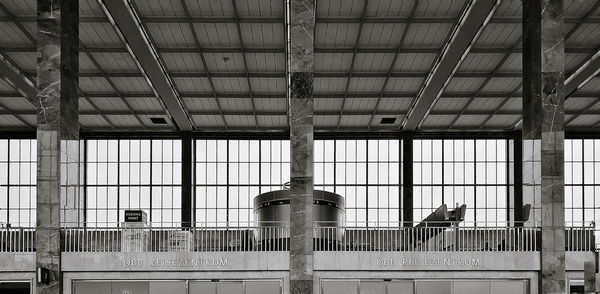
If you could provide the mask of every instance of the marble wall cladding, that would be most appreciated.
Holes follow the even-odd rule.
[[[597,293],[597,289],[596,288],[597,283],[596,264],[597,258],[594,258],[594,260],[584,262],[584,289],[585,293]]]
[[[290,0],[290,32],[291,38],[290,43],[291,47],[290,66],[290,71],[292,74],[296,72],[313,72],[314,35],[315,21],[315,0]]]
[[[565,293],[566,282],[565,259],[564,206],[564,99],[562,94],[564,85],[564,57],[563,4],[561,0],[534,0],[523,2],[523,165],[523,204],[531,203],[540,213],[534,216],[535,220],[539,220],[541,227],[541,268],[540,289],[541,293]]]
[[[37,70],[38,106],[37,148],[38,152],[37,165],[37,206],[36,267],[48,269],[50,273],[50,280],[49,284],[37,283],[36,293],[60,293],[61,284],[60,265],[61,236],[60,231],[61,221],[79,221],[81,204],[79,183],[81,179],[79,161],[80,157],[78,107],[78,54],[79,40],[78,29],[79,25],[78,10],[79,1],[61,0],[37,0]]]
[[[298,293],[309,294],[313,292],[313,232],[312,228],[313,216],[312,210],[313,190],[313,65],[315,14],[315,0],[290,0],[290,43],[291,48],[290,61],[290,129],[291,167],[290,174],[291,178],[290,225],[290,293]]]

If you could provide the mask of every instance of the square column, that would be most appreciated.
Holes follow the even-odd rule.
[[[523,153],[523,204],[532,204],[530,226],[535,222],[541,229],[541,256],[540,293],[565,293],[565,241],[564,196],[564,97],[563,93],[564,83],[564,45],[563,0],[525,0],[523,4]]]
[[[61,224],[77,227],[83,220],[82,201],[79,184],[81,175],[79,163],[80,159],[78,105],[78,49],[79,45],[78,28],[78,1],[64,0],[37,0],[38,21],[37,26],[37,88],[38,92],[37,145],[37,182],[36,267],[48,272],[50,280],[46,283],[37,283],[37,293],[61,293],[60,253],[63,241],[60,233]]]
[[[290,294],[313,294],[313,148],[313,64],[315,13],[315,0],[290,0],[290,66],[289,70],[290,78],[290,152],[291,160],[290,239]]]

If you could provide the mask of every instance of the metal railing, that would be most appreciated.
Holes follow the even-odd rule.
[[[0,253],[11,252],[35,252],[35,228],[29,228],[17,227],[13,228],[9,227],[0,228]]]
[[[600,243],[598,242],[600,239],[600,228],[596,228],[595,222],[572,222],[566,224],[565,235],[566,251],[596,251],[600,249]]]
[[[418,225],[411,227],[393,227],[388,225],[372,227],[359,226],[353,227],[324,226],[316,225],[313,231],[316,237],[315,246],[315,251],[434,251],[539,251],[538,241],[540,229],[535,226],[530,227],[524,226],[481,226],[477,224],[459,223],[447,223],[430,223]]]
[[[204,224],[194,227],[181,227],[181,223],[165,226],[126,227],[121,224],[108,224],[104,223],[77,227],[65,226],[62,230],[64,241],[63,252],[134,252],[138,251],[157,252],[188,251],[204,252],[289,251],[289,229],[287,223],[271,223],[259,226],[249,224],[233,227],[220,223]],[[314,250],[319,251],[538,251],[541,243],[541,229],[531,223],[521,226],[505,226],[497,224],[493,226],[484,226],[474,223],[463,223],[447,226],[431,223],[424,226],[401,227],[385,224],[381,225],[337,226],[321,223],[315,223],[314,232]],[[600,249],[600,229],[593,223],[567,224],[565,231],[565,250],[570,251],[595,251]],[[11,252],[35,252],[35,228],[10,227],[0,229],[0,253]]]
[[[212,252],[272,251],[288,251],[289,230],[286,223],[271,223],[261,226],[247,224],[241,226],[229,227],[221,223],[205,224],[194,227],[183,227],[179,224],[163,226],[151,225],[138,225],[104,224],[89,225],[85,227],[64,227],[64,233],[65,243],[63,252],[170,252],[179,251]]]

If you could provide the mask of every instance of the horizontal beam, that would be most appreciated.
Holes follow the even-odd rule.
[[[209,74],[205,72],[169,72],[169,75],[174,78],[189,77],[209,77],[232,78],[285,78],[285,72],[251,72],[247,73],[243,72],[212,72]],[[425,72],[394,72],[390,73],[382,72],[351,72],[352,78],[384,78],[388,77],[397,78],[424,78],[429,74]],[[498,72],[494,73],[484,72],[458,72],[453,77],[462,78],[484,78],[490,76],[494,77],[521,78],[521,72]],[[144,75],[139,72],[80,72],[78,77],[143,77]],[[347,78],[350,74],[347,72],[314,72],[314,78]],[[27,75],[35,75],[35,73],[28,72]]]
[[[140,18],[146,23],[185,23],[189,22],[196,23],[234,23],[238,22],[243,23],[284,23],[284,17],[242,17],[238,18],[234,17],[215,17],[205,16],[188,18],[184,16],[145,16]],[[412,18],[404,17],[316,17],[316,23],[414,23],[456,23],[457,18],[451,17],[414,17]],[[15,20],[21,22],[37,22],[36,16],[16,16],[14,19],[6,16],[0,16],[0,22],[9,22]],[[600,23],[600,17],[591,17],[586,19],[566,17],[564,23]],[[80,23],[86,23],[109,22],[108,18],[101,16],[80,16]],[[494,17],[489,21],[492,23],[521,23],[521,17]]]
[[[187,23],[191,21],[193,23],[237,23],[238,21],[241,23],[284,23],[284,17],[242,17],[238,18],[232,17],[221,17],[217,16],[213,17],[207,16],[199,17],[173,16],[143,16],[139,18],[146,23]],[[10,22],[14,21],[23,22],[37,22],[36,16],[16,16],[14,19],[7,16],[0,16],[0,22]],[[105,16],[79,16],[80,23],[94,23],[109,22],[109,19]]]
[[[236,48],[228,47],[205,47],[201,48],[189,47],[169,47],[167,48],[156,48],[159,53],[238,53],[240,54],[245,53],[264,54],[268,53],[285,54],[285,48],[253,47]],[[441,48],[430,47],[396,48],[365,48],[367,47],[357,48],[347,47],[333,48],[317,47],[313,52],[324,54],[357,53],[371,54],[384,53],[392,54],[399,53],[407,54],[412,53],[434,54],[439,52]],[[475,47],[470,50],[470,53],[484,53],[495,54],[518,53],[522,53],[522,48],[488,47]],[[93,53],[128,53],[127,49],[123,47],[102,47],[86,46],[84,50]],[[1,46],[0,52],[31,53],[36,53],[36,47],[32,46]],[[565,53],[570,53],[591,54],[596,53],[599,49],[592,47],[570,47],[565,49]]]
[[[287,116],[287,111],[255,111],[249,110],[247,111],[223,111],[223,115],[237,116],[241,115],[254,116],[252,115],[265,116]],[[447,116],[466,115],[481,115],[485,116],[491,114],[493,111],[470,110],[472,111],[432,111],[429,115]],[[36,115],[36,112],[32,110],[25,110],[11,111],[0,109],[0,115],[12,114],[15,115]],[[127,110],[117,111],[112,110],[108,111],[101,111],[100,114],[108,116],[132,116],[131,112]],[[342,115],[351,116],[372,116],[373,110],[357,111],[352,111],[344,110]],[[188,112],[193,116],[206,115],[222,115],[216,108],[215,110],[193,111]],[[375,115],[403,116],[407,114],[406,111],[375,111]],[[320,116],[336,116],[340,115],[340,111],[320,111],[316,110],[313,114]],[[157,111],[139,111],[134,113],[138,115],[155,116],[162,116],[165,112]],[[519,111],[515,111],[508,110],[504,111],[498,111],[493,115],[504,115],[517,116],[523,114]],[[98,111],[93,111],[79,111],[80,115],[92,116],[99,115]],[[595,110],[591,111],[585,111],[584,114],[589,115],[600,115],[600,110]],[[577,111],[569,110],[564,113],[570,115],[578,115],[583,112]]]
[[[85,96],[89,98],[144,98],[155,99],[153,92],[126,92],[122,93],[110,92],[86,92]],[[180,93],[180,97],[185,98],[209,98],[230,99],[240,99],[251,98],[250,93]],[[341,99],[345,97],[350,98],[372,98],[376,99],[381,95],[378,93],[349,93],[346,95],[343,93],[317,93],[313,96],[318,99]],[[491,92],[487,93],[480,93],[476,98],[490,99],[511,97],[516,98],[521,98],[521,93],[517,93],[503,92]],[[414,99],[418,93],[399,93],[385,93],[380,97],[385,98]],[[252,93],[252,97],[257,98],[263,98],[286,99],[286,93]],[[599,92],[585,92],[577,91],[569,96],[576,98],[596,98],[600,96]],[[471,98],[473,93],[446,93],[441,94],[440,98]],[[0,98],[16,98],[24,96],[17,92],[10,92],[0,91]]]

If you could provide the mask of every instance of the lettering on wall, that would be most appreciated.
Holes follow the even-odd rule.
[[[229,262],[227,258],[175,258],[169,259],[159,258],[139,259],[125,258],[123,261],[123,267],[128,268],[148,268],[146,267],[160,268],[225,268],[229,266]]]
[[[457,267],[455,266],[464,267],[477,267],[481,266],[481,262],[479,258],[377,258],[376,261],[377,266],[384,267]]]

